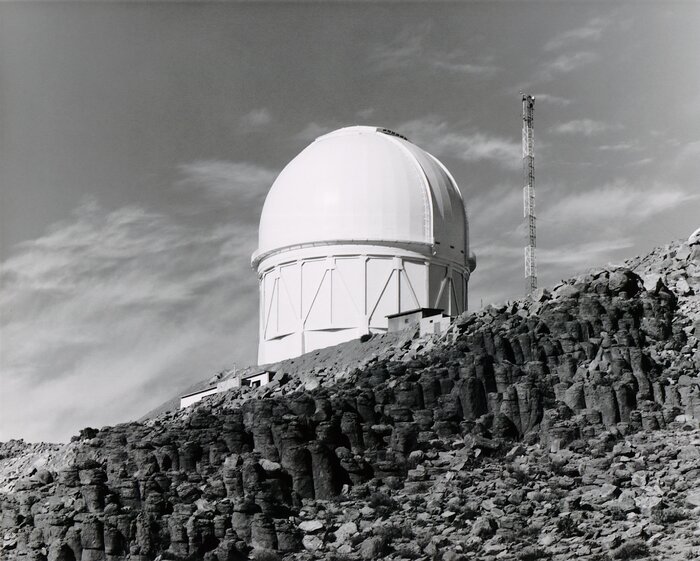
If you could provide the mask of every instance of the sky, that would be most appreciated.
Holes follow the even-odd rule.
[[[700,2],[497,2],[325,3],[12,2],[0,4],[0,439],[64,441],[85,426],[98,427],[137,418],[190,385],[231,366],[254,364],[257,344],[257,278],[249,263],[257,242],[257,222],[266,192],[280,170],[316,136],[342,126],[365,124],[394,129],[442,160],[456,178],[465,199],[478,266],[470,282],[471,309],[521,296],[524,291],[520,90],[534,94],[539,286],[551,285],[588,268],[617,262],[691,233],[700,223]]]

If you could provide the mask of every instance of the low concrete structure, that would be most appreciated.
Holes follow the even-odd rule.
[[[247,386],[255,388],[263,386],[267,384],[271,381],[274,376],[274,372],[268,371],[259,371],[261,372],[256,372],[240,377],[240,386]]]
[[[442,313],[422,318],[420,320],[420,336],[433,335],[441,335],[447,331],[450,327],[452,318]]]
[[[268,370],[253,369],[253,370],[244,371],[240,374],[236,375],[234,370],[229,372],[231,376],[220,381],[214,386],[209,387],[189,393],[180,397],[180,409],[187,407],[195,403],[208,396],[218,393],[224,392],[230,389],[245,386],[255,388],[263,386],[269,383],[274,378],[275,372]]]
[[[433,316],[444,315],[442,309],[432,308],[418,308],[399,313],[387,315],[388,329],[389,332],[397,332],[419,324],[424,318],[428,318]]]
[[[180,401],[180,409],[187,407],[199,401],[205,397],[216,393],[220,391],[217,386],[214,386],[188,394],[181,396]]]

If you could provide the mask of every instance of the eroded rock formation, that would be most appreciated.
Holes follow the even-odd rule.
[[[0,523],[4,534],[2,555],[7,559],[108,561],[166,559],[234,560],[267,550],[302,559],[341,553],[355,559],[397,558],[457,560],[462,553],[491,559],[505,550],[503,535],[528,543],[522,529],[547,526],[543,519],[554,510],[571,516],[558,531],[576,536],[581,523],[580,509],[596,510],[614,501],[620,512],[650,515],[663,500],[652,493],[622,490],[635,474],[629,468],[640,439],[611,458],[628,457],[608,479],[590,475],[597,458],[608,462],[614,443],[700,417],[700,322],[678,311],[678,295],[659,278],[651,286],[629,269],[598,270],[537,294],[535,299],[486,309],[456,319],[448,335],[421,348],[411,345],[373,361],[339,380],[308,390],[291,378],[287,384],[242,395],[240,389],[208,399],[191,408],[150,421],[85,430],[60,452],[61,461],[5,482]],[[436,531],[421,547],[399,521]],[[558,478],[557,493],[535,482],[542,470]],[[700,264],[689,252],[686,269],[695,275]],[[537,545],[546,557],[556,552],[551,542]],[[597,552],[586,545],[577,555],[583,559]],[[690,470],[699,477],[700,464],[693,455]],[[683,287],[684,307],[694,295]],[[374,532],[392,520],[392,530]],[[605,551],[621,545],[619,535]],[[650,533],[643,527],[633,538]],[[667,452],[655,450],[657,460]]]

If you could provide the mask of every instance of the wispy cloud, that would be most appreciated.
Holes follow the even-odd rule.
[[[514,228],[522,218],[522,208],[523,204],[522,193],[523,186],[519,183],[515,184],[508,184],[504,183],[495,186],[480,193],[472,195],[465,201],[469,214],[470,223],[474,231],[488,234],[486,239],[492,239],[494,234]]]
[[[447,53],[432,53],[427,56],[427,62],[434,68],[444,70],[454,74],[459,74],[468,75],[472,77],[491,77],[499,72],[500,68],[493,63],[493,57],[475,57],[471,56],[462,49],[457,49]]]
[[[369,60],[374,70],[379,71],[393,70],[405,68],[413,63],[423,55],[424,50],[423,46],[425,38],[430,30],[430,26],[427,22],[421,25],[408,27],[402,30],[394,39],[387,43],[375,45],[370,51],[369,56]]]
[[[507,168],[518,169],[521,165],[521,144],[511,139],[502,137],[478,130],[462,130],[434,116],[402,123],[397,130],[409,137],[415,143],[436,155],[449,156],[469,162],[484,161],[490,161],[495,162]]]
[[[0,441],[20,433],[29,439],[63,440],[84,426],[118,422],[137,417],[178,391],[238,360],[250,362],[255,345],[257,292],[255,274],[249,269],[249,257],[255,245],[255,229],[245,224],[229,223],[204,227],[185,226],[175,218],[131,206],[108,212],[94,202],[85,202],[71,220],[55,224],[45,235],[17,246],[0,268],[0,329],[2,333],[0,412]]]
[[[566,106],[572,103],[572,100],[562,97],[554,95],[543,93],[539,93],[534,96],[538,102],[561,106]]]
[[[590,241],[581,240],[577,243],[566,244],[555,248],[540,248],[537,253],[537,261],[544,266],[553,266],[561,268],[572,266],[583,269],[602,265],[609,261],[617,252],[631,248],[634,244],[632,239],[628,237],[619,237],[621,238]]]
[[[614,127],[603,122],[589,119],[578,119],[555,125],[550,129],[553,133],[560,134],[581,134],[585,136],[591,136],[609,130]]]
[[[442,60],[434,60],[432,64],[435,68],[444,69],[457,74],[464,74],[474,76],[491,76],[500,71],[499,67],[462,62],[464,63],[451,62]]]
[[[463,49],[455,49],[451,51],[445,52],[429,47],[427,39],[431,32],[431,25],[427,23],[421,25],[408,27],[401,31],[394,39],[387,43],[374,46],[371,50],[368,58],[371,68],[376,72],[382,72],[405,69],[410,67],[414,68],[421,66],[453,74],[468,75],[474,78],[483,77],[491,77],[500,71],[499,67],[493,64],[493,58],[470,54]]]
[[[319,137],[338,128],[340,125],[336,123],[319,123],[314,121],[307,124],[296,136],[296,138],[309,142],[314,140]]]
[[[615,152],[636,152],[642,150],[638,142],[623,141],[618,143],[612,144],[599,145],[598,149],[602,151]]]
[[[580,27],[568,30],[558,34],[546,43],[544,47],[544,51],[554,51],[571,45],[589,41],[596,41],[601,38],[604,30],[611,22],[606,19],[597,17],[590,20],[584,25]]]
[[[592,52],[587,51],[575,52],[577,53],[562,54],[548,61],[544,62],[538,73],[539,79],[550,79],[559,74],[566,74],[571,72],[598,59],[598,55]]]
[[[240,122],[241,129],[245,132],[257,131],[262,130],[272,123],[273,118],[271,112],[265,108],[257,108],[259,109],[254,109],[241,117]]]
[[[700,156],[700,140],[692,141],[681,145],[681,147],[677,154],[676,159],[676,164],[682,163],[690,159],[695,160]]]
[[[614,225],[616,220],[620,224],[630,225],[675,208],[684,203],[700,198],[699,194],[692,194],[677,185],[665,185],[657,183],[634,185],[624,181],[618,181],[595,189],[573,192],[563,197],[553,204],[543,208],[539,215],[541,221],[563,225],[568,228],[593,225],[607,226]]]
[[[568,191],[554,184],[543,184],[538,189],[538,240],[537,257],[540,286],[547,286],[593,267],[619,261],[632,255],[639,235],[646,229],[645,225],[652,224],[675,212],[681,207],[700,203],[700,195],[675,184],[662,184],[651,182],[636,184],[624,181],[617,181],[600,187]],[[523,294],[523,248],[526,243],[522,206],[521,190],[517,184],[502,184],[473,197],[466,196],[470,219],[471,245],[477,256],[478,265],[470,284],[473,305],[482,300],[486,303],[499,301]]]
[[[375,108],[371,107],[367,107],[369,108],[362,109],[356,112],[356,116],[361,119],[365,120],[371,118],[375,113]]]
[[[235,206],[261,204],[267,191],[277,175],[276,171],[248,162],[236,162],[217,160],[199,160],[183,164],[178,167],[180,177],[176,185],[181,190],[196,189],[217,204],[236,205]]]

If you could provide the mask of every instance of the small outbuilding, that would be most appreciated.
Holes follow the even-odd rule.
[[[272,381],[275,375],[275,371],[256,369],[237,374],[233,371],[229,372],[230,376],[220,381],[215,385],[189,393],[180,397],[180,409],[187,407],[198,402],[206,397],[217,393],[224,392],[230,389],[244,386],[254,388],[260,387],[266,385]]]
[[[184,395],[180,397],[180,409],[185,408],[199,401],[205,397],[215,394],[219,391],[217,386],[213,386]]]
[[[247,374],[240,377],[240,385],[255,388],[263,386],[268,384],[273,378],[275,373],[271,371],[265,370],[260,371],[256,371]]]
[[[448,330],[451,324],[452,318],[444,313],[423,318],[420,321],[420,336],[433,335],[442,335]]]
[[[388,327],[388,332],[395,332],[403,330],[416,325],[421,324],[422,320],[436,316],[440,316],[444,315],[442,309],[432,308],[417,308],[403,312],[387,315]]]

